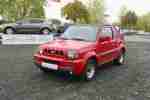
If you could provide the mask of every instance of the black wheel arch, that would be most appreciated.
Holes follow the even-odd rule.
[[[5,31],[9,28],[13,29],[16,33],[16,29],[15,28],[11,26],[6,26],[8,27],[5,27],[3,31],[4,31],[5,34],[7,32]]]
[[[96,66],[98,64],[97,57],[96,56],[92,56],[88,58],[87,61],[87,63],[90,59],[91,60],[95,61]]]
[[[42,27],[40,30],[40,32],[45,29],[48,29],[50,31],[52,30],[48,27]]]
[[[122,53],[126,53],[126,48],[124,47],[121,48]]]

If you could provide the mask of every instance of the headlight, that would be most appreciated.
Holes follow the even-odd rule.
[[[67,55],[69,59],[74,59],[78,57],[78,54],[76,50],[74,50],[70,49],[69,51],[68,49],[68,54]]]
[[[36,51],[36,53],[42,54],[43,53],[43,49],[42,48],[38,48]]]

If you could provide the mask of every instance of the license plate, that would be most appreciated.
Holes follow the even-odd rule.
[[[42,67],[54,70],[58,70],[58,65],[54,64],[48,63],[43,62],[42,65]]]

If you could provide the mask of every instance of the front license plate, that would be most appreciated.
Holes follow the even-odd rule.
[[[58,65],[54,64],[48,63],[43,62],[42,65],[42,67],[54,70],[58,70]]]

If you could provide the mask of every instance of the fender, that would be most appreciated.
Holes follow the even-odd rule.
[[[87,60],[93,57],[97,58],[96,59],[97,62],[98,60],[98,58],[95,51],[91,51],[85,54],[87,55],[84,56],[85,62],[86,65]]]
[[[121,43],[119,47],[120,47],[120,50],[123,49],[125,53],[127,49],[127,48],[125,44],[126,43]]]
[[[97,60],[96,53],[93,51],[89,51],[91,52],[86,53],[82,59],[84,59],[83,63],[79,66],[81,67],[78,66],[78,69],[77,67],[75,72],[78,72],[75,74],[79,75],[77,74],[83,73],[84,70],[88,59],[90,59],[92,57],[96,57],[96,61]]]

